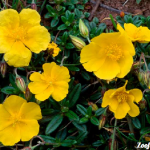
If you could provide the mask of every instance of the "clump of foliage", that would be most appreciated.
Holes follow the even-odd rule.
[[[149,64],[150,46],[149,42],[144,43],[138,41],[134,42],[134,45],[136,53],[133,58],[134,62],[132,65],[131,71],[123,78],[117,78],[110,80],[104,80],[97,78],[93,72],[87,72],[80,62],[80,54],[82,50],[76,48],[71,39],[71,36],[78,37],[83,42],[88,45],[91,39],[100,35],[103,33],[110,33],[118,31],[114,18],[110,15],[112,22],[113,30],[108,28],[105,23],[100,23],[98,18],[94,17],[90,23],[88,20],[90,13],[84,9],[89,0],[56,0],[47,2],[46,0],[41,4],[37,3],[38,10],[43,20],[42,25],[45,25],[51,35],[51,39],[59,48],[61,50],[57,56],[53,57],[49,52],[50,48],[37,54],[33,53],[29,66],[23,67],[18,67],[17,70],[12,67],[7,65],[7,71],[6,68],[6,63],[3,61],[1,63],[1,74],[0,78],[1,82],[0,87],[0,102],[3,103],[4,99],[9,95],[17,95],[31,102],[35,102],[40,106],[43,118],[39,122],[40,127],[39,134],[27,142],[20,142],[14,145],[13,147],[7,146],[8,149],[14,148],[29,149],[49,150],[60,149],[77,150],[82,149],[89,150],[102,149],[106,150],[125,149],[132,149],[137,146],[137,142],[146,143],[150,140],[150,131],[149,127],[150,123],[150,100],[149,102],[150,96],[149,90],[150,85],[149,78]],[[41,73],[43,63],[55,62],[55,64],[66,67],[70,73],[70,77],[68,93],[66,97],[62,101],[54,99],[52,95],[46,100],[44,101],[36,100],[34,93],[32,95],[28,88],[21,88],[30,84],[29,76],[32,72]],[[140,110],[140,115],[133,117],[127,116],[116,121],[114,114],[110,111],[108,107],[102,107],[102,103],[104,94],[107,90],[121,88],[125,83],[128,79],[127,90],[138,88],[143,92],[143,98],[137,105]],[[146,17],[139,15],[134,16],[130,15],[126,15],[122,17],[117,16],[116,21],[123,27],[125,23],[131,23],[137,27],[144,26],[150,28],[150,17]],[[88,30],[89,34],[88,38],[83,37],[79,28],[79,22],[81,18]],[[13,1],[12,8],[19,11],[25,7],[21,1]],[[27,0],[28,5],[26,7],[30,6],[32,2]],[[0,57],[2,61],[4,56],[1,53]],[[1,5],[6,8],[5,4]]]

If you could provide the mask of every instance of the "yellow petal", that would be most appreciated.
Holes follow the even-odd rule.
[[[52,80],[52,82],[63,81],[69,82],[70,81],[69,77],[70,79],[69,71],[66,67],[57,65],[55,64],[57,63],[53,62],[51,63],[47,63],[43,64],[43,68],[45,77],[47,80]]]
[[[60,81],[62,82],[55,82],[54,86],[54,90],[52,94],[53,99],[57,100],[55,101],[60,101],[64,99],[68,93],[68,90],[69,86],[67,82]]]
[[[130,108],[128,104],[129,103],[124,102],[123,103],[119,103],[119,104],[115,112],[115,118],[117,119],[121,119],[125,117],[128,112],[129,112]]]
[[[22,42],[18,41],[19,42],[15,42],[10,51],[6,52],[4,56],[5,61],[9,64],[8,65],[16,67],[19,67],[28,66],[31,58],[31,54],[30,50],[29,50],[24,46]]]
[[[116,77],[122,78],[126,76],[129,72],[131,69],[133,63],[133,59],[131,55],[124,55],[123,57],[118,60],[118,63],[120,67],[120,73],[116,75],[118,76]]]
[[[113,89],[111,89],[107,91],[104,93],[104,96],[102,100],[102,105],[100,106],[105,107],[111,104],[112,100],[113,99],[109,96],[116,91]]]
[[[19,123],[21,140],[24,141],[28,141],[34,136],[38,135],[39,131],[39,125],[37,121],[38,120],[26,120],[22,121]]]
[[[7,127],[11,125],[12,123],[11,119],[10,121],[10,117],[11,117],[9,112],[6,110],[2,104],[0,104],[0,130],[2,130]]]
[[[0,26],[0,53],[5,53],[9,51],[10,49],[11,51],[11,48],[13,45],[15,41],[14,39],[8,37],[8,35],[10,31],[7,29],[9,28],[3,27]]]
[[[50,85],[45,81],[36,81],[34,82],[30,82],[28,85],[28,87],[33,94],[38,94],[42,92],[47,89],[47,87]]]
[[[12,95],[7,98],[6,99],[3,104],[4,107],[11,115],[18,114],[18,113],[20,110],[21,106],[25,103],[27,103],[26,100],[20,97],[15,95]]]
[[[27,34],[24,40],[23,41],[23,42],[31,51],[35,53],[39,53],[43,50],[46,50],[51,39],[50,40],[50,35],[48,31],[45,27],[38,25],[40,26],[36,26],[32,28],[30,28],[27,32]]]
[[[112,60],[113,59],[107,58],[106,58],[105,62],[103,64],[99,69],[99,70],[94,72],[94,73],[98,78],[108,80],[112,79],[116,77],[119,72],[120,74],[120,68],[117,62]]]
[[[46,89],[35,95],[35,98],[38,100],[43,101],[49,98],[51,95],[54,89],[52,86],[47,87]],[[57,94],[58,94],[58,93],[57,92]]]
[[[134,105],[134,102],[130,100],[127,102],[130,107],[130,111],[128,113],[131,117],[135,117],[138,116],[140,112],[138,107],[135,103]]]
[[[0,12],[0,18],[1,22],[0,20],[0,26],[6,27],[9,29],[7,30],[12,30],[18,27],[19,25],[19,16],[17,11],[13,9],[8,9],[4,10]]]
[[[126,80],[125,84],[121,87],[117,89],[116,88],[116,93],[119,92],[126,92],[126,86],[128,82],[128,80]],[[114,94],[115,94],[115,93],[114,92]]]
[[[97,71],[104,62],[106,57],[106,54],[104,50],[102,49],[101,48],[99,45],[93,42],[91,42],[91,43],[83,48],[80,55],[81,57],[80,62],[83,63],[84,68],[88,71]]]
[[[141,90],[137,89],[131,89],[133,90],[129,90],[129,94],[133,95],[135,99],[134,100],[137,104],[141,99],[142,101],[143,94]]]
[[[35,72],[30,75],[30,80],[33,81],[41,81],[41,74],[39,72]]]
[[[36,26],[40,24],[40,19],[41,21],[40,16],[36,10],[31,9],[27,8],[29,9],[24,9],[21,11],[19,15],[20,19],[20,26],[24,26],[26,29],[26,27],[30,28],[34,26]]]
[[[8,146],[12,146],[18,142],[20,141],[20,129],[18,125],[12,126],[14,125],[11,125],[9,126],[4,129],[0,131],[0,143],[1,141],[3,145]]]
[[[25,120],[29,120],[33,119],[38,120],[42,118],[40,106],[39,108],[39,104],[38,106],[37,104],[33,102],[28,102],[30,103],[24,103],[21,108],[19,113],[21,117],[22,116],[23,116],[22,119]]]
[[[124,26],[126,32],[129,37],[132,41],[134,41],[138,40],[138,36],[136,36],[138,32],[138,29],[134,24],[130,23],[125,23]]]

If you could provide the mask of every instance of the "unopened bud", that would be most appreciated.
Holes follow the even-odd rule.
[[[81,19],[79,21],[79,26],[80,34],[85,38],[87,38],[89,35],[89,31],[87,27]]]
[[[139,63],[141,62],[139,61],[137,61],[133,63],[132,68],[134,70],[139,70],[141,65],[141,68],[144,64],[144,62]]]
[[[1,62],[0,65],[0,69],[2,77],[4,78],[7,70],[7,66],[6,62]]]
[[[70,35],[71,40],[72,42],[76,47],[77,48],[80,50],[85,46],[86,46],[85,42],[79,38],[75,36]]]
[[[37,10],[37,6],[34,0],[32,0],[31,7],[31,9]]]
[[[143,98],[142,99],[139,103],[139,106],[141,110],[145,109],[147,104],[146,100]]]
[[[99,130],[104,127],[106,120],[106,115],[102,114],[104,115],[101,115],[101,118],[99,124]]]
[[[30,88],[26,87],[25,95],[25,99],[28,101],[31,99],[32,95],[32,94],[29,89]]]
[[[140,83],[144,84],[145,82],[144,83],[144,78],[145,74],[144,71],[139,71],[141,72],[136,72],[138,79],[140,82]]]
[[[123,17],[125,16],[125,14],[122,10],[120,13],[120,17],[124,18]]]
[[[26,85],[24,79],[17,75],[16,78],[16,84],[19,89],[24,93],[25,93],[26,89]]]
[[[109,139],[109,144],[108,142],[109,148],[109,150],[112,150],[112,146],[111,148],[112,144],[113,139],[112,141],[113,135],[114,134],[112,134]],[[113,150],[116,150],[118,146],[117,140],[114,140],[113,146]]]
[[[88,102],[88,105],[91,106],[92,106],[92,111],[94,111],[98,110],[98,106],[94,103],[92,102]]]

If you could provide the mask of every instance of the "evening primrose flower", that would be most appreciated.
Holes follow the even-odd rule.
[[[39,125],[37,120],[41,119],[42,118],[40,106],[33,102],[26,103],[28,102],[19,96],[11,95],[5,100],[3,104],[0,104],[0,142],[2,142],[2,144],[7,146],[11,146],[15,144],[21,140],[22,141],[29,141],[32,137],[37,135],[39,132]]]
[[[80,55],[81,57],[80,62],[83,63],[83,67],[88,71],[90,72],[94,72],[94,73],[97,77],[101,79],[110,80],[116,77],[121,78],[123,78],[130,70],[132,66],[133,62],[133,56],[135,55],[135,51],[134,47],[132,43],[127,36],[124,35],[119,32],[116,32],[112,33],[103,33],[96,37],[91,40],[91,43],[86,46],[81,50],[81,54]]]
[[[40,25],[40,16],[36,10],[28,9],[24,9],[19,13],[15,10],[11,9],[7,9],[0,12],[0,53],[4,53],[4,58],[7,63],[11,66],[18,67],[28,66],[31,58],[32,52],[36,53],[40,53],[42,50],[46,50],[49,42],[50,42],[50,34],[49,34],[47,29],[44,27]]]
[[[68,82],[70,81],[69,77],[70,78],[69,72],[67,68],[63,66],[56,65],[56,63],[54,62],[50,63],[47,63],[43,64],[43,68],[44,72],[41,74],[39,72],[35,72],[30,76],[30,80],[34,82],[30,82],[28,86],[30,90],[34,95],[35,93],[35,98],[38,100],[43,101],[47,99],[51,96],[52,96],[54,100],[59,101],[63,100],[66,96],[68,93],[68,89],[69,87]]]
[[[149,31],[148,27],[142,27],[144,26],[136,27],[134,24],[130,23],[125,23],[124,26],[124,30],[119,23],[118,25],[117,23],[117,29],[122,33],[127,35],[130,39],[130,40],[134,42],[137,41],[141,43],[146,43],[150,42],[150,29]]]
[[[59,47],[57,47],[58,45],[56,43],[52,42],[53,43],[49,43],[48,48],[47,46],[49,54],[53,56],[54,57],[56,57],[59,53],[61,51]]]
[[[114,112],[115,116],[116,119],[120,119],[124,118],[127,114],[128,113],[131,117],[135,117],[139,115],[140,112],[138,106],[134,103],[138,103],[141,100],[143,96],[142,91],[138,89],[136,89],[128,90],[127,92],[126,88],[127,80],[124,86],[117,89],[111,89],[105,92],[102,102],[102,107],[105,107],[109,105],[109,109],[113,112]]]

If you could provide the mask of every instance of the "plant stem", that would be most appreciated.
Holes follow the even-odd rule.
[[[90,43],[91,42],[88,36],[87,38],[88,42]]]
[[[111,150],[114,150],[114,146],[115,136],[116,131],[117,119],[115,119],[114,128],[113,133],[111,146]]]
[[[132,125],[131,118],[128,114],[126,118],[127,118],[128,126],[129,124],[129,129],[131,133],[134,133],[133,126]]]

